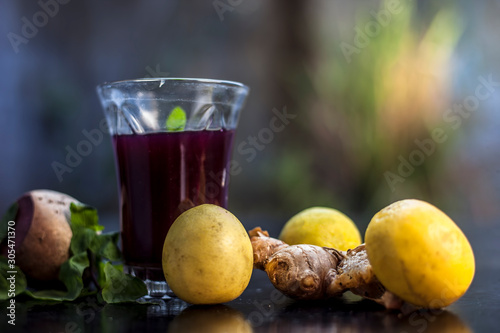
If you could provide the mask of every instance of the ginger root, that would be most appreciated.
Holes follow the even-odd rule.
[[[249,232],[254,254],[254,268],[264,270],[275,287],[289,297],[304,300],[316,300],[339,296],[348,290],[357,295],[373,300],[389,309],[399,309],[404,305],[404,301],[385,289],[375,276],[367,257],[364,244],[345,252],[330,248],[304,244],[291,246],[277,239],[270,237],[268,232],[258,227]]]

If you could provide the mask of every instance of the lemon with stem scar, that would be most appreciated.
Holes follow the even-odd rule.
[[[344,251],[352,249],[361,244],[361,237],[358,229],[351,219],[336,209],[323,207],[313,207],[302,211],[294,216],[286,223],[281,232],[279,239],[290,245],[303,244],[308,244],[333,248]]]
[[[368,226],[365,235],[366,249],[369,261],[377,278],[390,291],[406,301],[416,305],[428,308],[440,308],[451,304],[463,295],[471,284],[475,270],[475,262],[472,249],[466,237],[456,224],[444,213],[434,206],[424,201],[409,199],[396,202],[383,209],[374,216]]]

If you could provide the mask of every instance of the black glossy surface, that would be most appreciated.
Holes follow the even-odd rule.
[[[167,301],[160,305],[142,305],[138,304],[116,305],[99,305],[95,297],[83,298],[77,302],[48,305],[18,299],[16,313],[16,330],[26,332],[143,332],[147,331],[164,332],[396,332],[404,333],[441,332],[498,332],[500,321],[498,314],[500,310],[500,245],[498,241],[500,234],[500,227],[490,226],[465,230],[474,250],[476,258],[476,275],[471,287],[464,297],[444,310],[436,311],[424,311],[405,314],[387,311],[375,304],[348,293],[343,298],[320,302],[298,302],[285,297],[274,289],[263,272],[255,271],[249,286],[240,298],[223,305],[211,306],[192,306],[178,299]],[[0,332],[14,331],[12,326],[8,325],[5,313],[6,303],[1,303]]]

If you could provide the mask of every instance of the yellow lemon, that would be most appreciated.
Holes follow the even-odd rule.
[[[383,209],[374,216],[367,228],[365,236],[367,255],[376,276],[387,289],[406,301],[427,308],[440,308],[451,304],[464,294],[472,282],[475,270],[475,262],[472,249],[466,237],[456,224],[444,213],[434,206],[424,201],[409,199],[396,202]]]
[[[187,302],[194,304],[216,304],[230,301],[241,295],[249,283],[253,269],[253,251],[250,239],[244,227],[236,217],[225,209],[215,205],[205,204],[190,209],[180,215],[172,225],[166,237],[163,249],[162,264],[165,277],[168,284],[176,296]]]
[[[351,219],[336,209],[321,207],[313,207],[302,211],[291,218],[284,226],[279,237],[283,241],[291,245],[300,244],[310,244],[320,246],[329,247],[345,251],[356,247],[361,244],[361,238],[359,230]]]

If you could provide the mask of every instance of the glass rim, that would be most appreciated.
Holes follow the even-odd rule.
[[[169,77],[153,77],[151,78],[145,78],[129,79],[113,81],[105,82],[97,85],[97,89],[104,89],[125,84],[140,83],[148,83],[171,81],[175,81],[189,83],[202,83],[209,84],[226,86],[228,87],[241,88],[249,92],[249,87],[242,83],[234,81],[228,80],[209,79],[199,78],[191,78]]]

